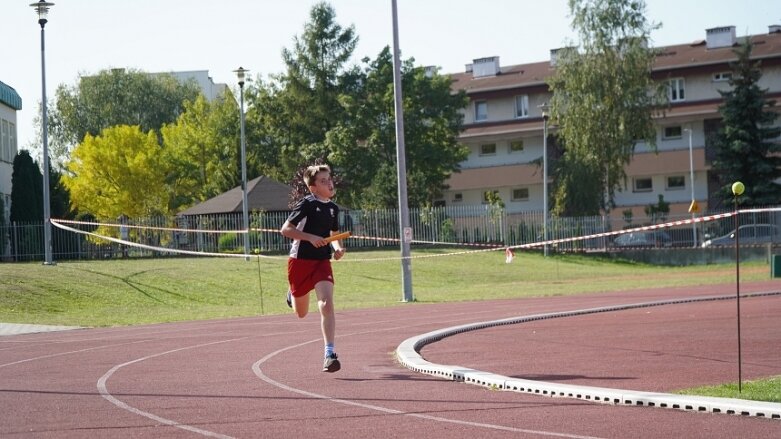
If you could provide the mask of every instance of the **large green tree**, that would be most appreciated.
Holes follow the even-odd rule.
[[[738,60],[732,64],[733,75],[729,82],[732,89],[720,92],[725,101],[720,108],[722,116],[722,126],[715,139],[716,158],[713,163],[713,173],[718,176],[721,187],[719,194],[725,203],[732,202],[731,184],[738,180],[745,184],[745,190],[740,203],[747,206],[775,205],[781,203],[781,185],[775,182],[781,177],[781,158],[778,154],[781,149],[781,145],[773,141],[781,132],[781,128],[773,125],[779,114],[770,109],[775,106],[775,101],[766,99],[767,89],[760,88],[759,81],[762,75],[759,61],[751,61],[752,44],[747,38],[745,43],[735,50]]]
[[[240,180],[240,149],[239,112],[235,101],[230,95],[209,103],[202,95],[193,102],[186,102],[184,113],[180,115],[175,123],[164,126],[161,131],[163,137],[165,162],[170,171],[167,177],[167,184],[173,196],[171,208],[175,211],[215,196],[239,184]]]
[[[353,25],[345,28],[336,22],[336,13],[330,5],[324,2],[314,5],[301,35],[295,37],[292,49],[283,48],[282,57],[287,70],[283,73],[272,77],[268,84],[257,84],[249,89],[247,99],[251,107],[248,117],[253,128],[271,126],[262,133],[254,132],[250,138],[259,142],[253,148],[264,148],[277,154],[276,173],[290,178],[302,162],[312,161],[318,157],[327,157],[329,153],[323,143],[329,131],[344,121],[347,116],[345,102],[357,86],[357,68],[347,66],[358,40]],[[261,153],[257,156],[265,156],[269,153]]]
[[[630,161],[637,141],[641,140],[655,148],[655,126],[652,119],[653,113],[665,103],[666,96],[663,84],[656,84],[650,79],[655,53],[646,46],[650,40],[650,32],[659,26],[648,22],[645,17],[645,2],[641,0],[569,0],[572,24],[579,36],[579,45],[560,51],[554,75],[548,80],[553,96],[551,100],[552,119],[558,126],[556,134],[564,150],[556,171],[553,213],[560,215],[592,215],[612,206],[615,190],[623,186],[626,178],[625,167]]]
[[[326,139],[332,163],[343,172],[344,184],[339,201],[346,204],[366,208],[398,207],[397,169],[393,69],[392,51],[386,46],[373,61],[365,60],[360,92],[347,106],[351,116],[347,122],[330,131]],[[415,67],[413,58],[402,62],[402,86],[407,174],[408,202],[411,206],[430,205],[441,196],[445,181],[467,157],[469,149],[457,142],[463,120],[462,109],[468,104],[464,92],[453,93],[449,77],[430,72],[421,67]]]
[[[81,213],[89,213],[102,220],[113,220],[122,215],[133,217],[142,217],[168,213],[171,194],[166,184],[166,177],[169,173],[155,131],[144,132],[137,126],[120,125],[104,129],[98,137],[87,134],[83,141],[72,151],[71,158],[66,164],[68,174],[63,181],[70,191],[73,204]]]
[[[76,86],[61,85],[56,89],[54,104],[50,107],[51,155],[58,162],[66,161],[70,148],[82,141],[86,135],[97,136],[106,128],[118,125],[138,125],[142,131],[158,130],[165,124],[174,122],[184,109],[184,101],[189,100],[193,101],[200,92],[197,84],[192,80],[183,84],[170,74],[150,74],[137,70],[111,69],[100,71],[96,75],[80,76]]]

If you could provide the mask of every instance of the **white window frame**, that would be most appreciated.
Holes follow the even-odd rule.
[[[11,146],[10,125],[9,121],[4,119],[0,119],[0,161],[12,162],[11,155]]]
[[[653,192],[653,177],[633,177],[633,192]],[[643,182],[647,181],[651,184],[648,188],[642,187],[638,187],[638,183],[642,181]]]
[[[479,153],[480,156],[495,156],[496,154],[497,148],[496,143],[486,143],[484,144],[480,144],[480,148]],[[486,152],[485,148],[489,146],[493,146],[493,151]]]
[[[671,78],[668,82],[668,97],[671,102],[680,102],[685,101],[685,79],[681,77],[682,78]]]
[[[474,118],[476,122],[479,122],[488,120],[488,105],[487,101],[475,101],[474,106]],[[481,107],[483,111],[481,113]]]
[[[662,137],[664,140],[677,139],[681,139],[683,134],[683,130],[682,126],[678,125],[671,125],[662,127]],[[676,129],[679,131],[678,134],[670,133],[667,131],[671,129]]]
[[[9,154],[10,152],[9,161],[12,163],[18,153],[17,136],[15,123],[9,122],[9,131],[10,147]]]
[[[513,188],[511,191],[511,201],[528,201],[529,199],[529,188],[527,187],[522,187],[518,188]],[[516,191],[525,191],[525,197],[516,197]]]
[[[665,186],[666,190],[672,190],[672,191],[685,189],[686,185],[686,180],[684,175],[673,175],[665,177]],[[680,185],[671,185],[671,179],[680,179],[681,183]]]
[[[529,115],[529,111],[528,95],[515,95],[515,118],[527,118]]]
[[[457,203],[463,202],[463,193],[454,193],[453,195],[452,202]]]
[[[713,74],[712,77],[712,82],[724,82],[728,81],[733,78],[732,77],[732,72],[731,72],[725,71],[727,72],[718,72]]]
[[[518,153],[523,151],[524,149],[524,141],[521,139],[517,139],[515,140],[511,140],[508,144],[508,151],[511,153]],[[518,149],[514,149],[514,144],[516,145],[520,144],[520,148]]]

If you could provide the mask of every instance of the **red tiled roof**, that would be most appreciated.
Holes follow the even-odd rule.
[[[549,61],[538,62],[501,67],[498,75],[474,78],[472,72],[454,73],[450,75],[453,82],[452,88],[456,90],[463,90],[470,94],[482,93],[520,88],[525,88],[537,86],[547,90],[545,79],[553,74],[554,70]],[[708,49],[704,40],[691,43],[659,47],[660,54],[657,56],[653,71],[658,75],[672,69],[681,69],[700,68],[704,66],[723,64],[725,68],[728,63],[737,59],[734,51],[735,47],[727,47]],[[781,63],[781,31],[769,34],[762,34],[750,36],[753,45],[752,59],[772,60],[776,63]],[[738,37],[739,43],[743,39]]]

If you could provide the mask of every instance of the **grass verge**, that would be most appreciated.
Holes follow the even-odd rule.
[[[87,261],[64,261],[48,267],[38,263],[0,264],[0,322],[87,326],[110,326],[288,313],[283,297],[287,288],[286,257],[252,259],[192,257],[176,258]],[[511,264],[505,264],[503,252],[487,252],[445,256],[447,249],[415,250],[413,256],[425,256],[411,261],[413,290],[416,301],[427,303],[583,294],[653,288],[674,287],[734,282],[734,265],[663,267],[577,255],[558,255],[547,258],[531,253],[518,255]],[[336,281],[336,304],[341,309],[397,306],[402,298],[401,269],[397,251],[353,251],[344,259],[333,264]],[[746,281],[767,279],[768,263],[752,262],[741,264],[741,280]]]
[[[738,382],[714,386],[705,386],[682,390],[675,393],[686,395],[693,395],[751,400],[781,403],[781,375],[764,379],[743,382],[741,392],[738,391]]]

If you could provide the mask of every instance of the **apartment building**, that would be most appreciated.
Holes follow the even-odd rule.
[[[611,216],[620,218],[625,210],[631,209],[635,218],[644,217],[645,206],[657,203],[660,194],[669,203],[671,215],[687,213],[692,200],[692,191],[701,211],[720,207],[714,193],[719,187],[711,171],[713,149],[707,138],[719,129],[721,117],[718,108],[723,103],[719,90],[728,90],[731,71],[729,64],[737,59],[733,51],[744,38],[750,38],[754,46],[752,58],[761,62],[762,76],[759,86],[768,90],[767,98],[781,99],[781,25],[769,26],[768,33],[738,38],[734,26],[707,29],[703,40],[660,48],[652,74],[654,80],[668,82],[670,106],[664,115],[657,119],[657,151],[642,143],[636,144],[634,157],[626,169],[628,183],[617,192]],[[454,89],[465,90],[470,101],[465,111],[465,128],[459,139],[471,150],[468,159],[461,163],[461,172],[452,175],[442,201],[447,205],[484,203],[486,191],[497,191],[509,212],[543,211],[543,121],[541,105],[550,101],[551,94],[545,81],[556,69],[556,48],[548,61],[502,67],[498,56],[476,59],[461,73],[451,75]],[[551,134],[556,126],[549,126],[547,148],[549,162],[560,153]],[[549,168],[549,183],[555,177]]]
[[[22,109],[22,100],[14,88],[0,81],[0,198],[3,202],[4,210],[0,211],[0,215],[7,221],[9,219],[11,200],[11,188],[13,168],[13,162],[17,152],[17,131],[16,112]],[[4,248],[0,242],[0,254]]]

